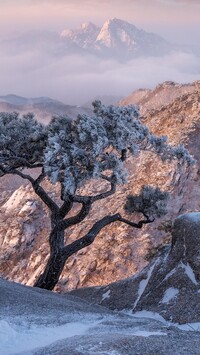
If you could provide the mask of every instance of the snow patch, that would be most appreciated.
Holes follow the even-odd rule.
[[[192,221],[190,222],[200,222],[200,212],[192,212],[190,213],[184,214],[177,217],[177,219],[183,218],[187,218],[188,219]]]
[[[160,335],[164,336],[162,335],[167,335],[166,333],[160,332],[154,332],[144,331],[140,330],[142,331],[138,331],[132,334],[132,335],[137,336],[150,337],[148,336],[156,335],[156,336]]]
[[[174,326],[181,330],[186,331],[199,331],[200,333],[200,322],[189,323],[183,324],[174,323],[166,320],[158,313],[144,310],[143,311],[139,311],[135,313],[132,313],[132,316],[136,318],[146,318],[156,320],[161,322],[167,326],[167,327],[172,326]],[[128,314],[130,314],[129,312]]]
[[[196,285],[198,285],[198,283],[195,276],[194,272],[189,264],[190,263],[185,264],[182,262],[181,261],[181,266],[184,270],[189,279]]]
[[[110,292],[112,291],[109,290],[103,294],[102,297],[102,301],[106,300],[104,299],[109,299],[110,297]]]
[[[174,325],[176,326],[180,329],[186,331],[200,331],[200,322],[195,322],[195,323],[179,324]]]
[[[162,300],[161,303],[167,303],[178,295],[179,291],[177,288],[169,287],[171,288],[168,288],[165,292]]]
[[[170,277],[177,271],[177,267],[173,269],[165,276],[165,277],[163,281],[164,282],[165,281]]]
[[[140,311],[133,313],[132,312],[133,317],[138,318],[147,318],[156,320],[161,322],[165,324],[167,323],[167,324],[171,322],[167,322],[159,313],[143,310],[144,311]]]
[[[16,354],[20,353],[24,351],[29,351],[37,348],[46,346],[56,341],[63,339],[68,338],[79,335],[85,334],[91,326],[96,326],[99,322],[83,322],[85,323],[77,322],[69,323],[61,326],[53,327],[41,327],[34,325],[28,326],[26,323],[22,326],[17,326],[9,323],[1,319],[0,324],[0,353],[4,355],[9,355]]]
[[[142,280],[139,284],[138,292],[138,296],[135,302],[133,307],[135,308],[140,299],[146,288],[151,277],[153,271],[156,264],[158,263],[159,259],[155,261],[155,262],[148,271],[147,276],[147,278]]]
[[[23,217],[23,214],[31,214],[35,212],[37,210],[38,206],[36,201],[32,200],[28,200],[21,209],[19,213],[19,215],[22,215]]]

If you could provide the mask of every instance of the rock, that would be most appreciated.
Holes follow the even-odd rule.
[[[145,269],[133,277],[109,285],[105,287],[82,289],[72,292],[77,296],[85,298],[90,302],[97,303],[112,309],[122,310],[127,309],[136,312],[144,310],[153,312],[157,312],[166,319],[178,323],[183,323],[200,322],[200,236],[199,232],[200,228],[200,212],[184,214],[175,219],[172,235],[172,242],[171,246],[166,247],[161,255],[153,260]]]
[[[140,318],[120,312],[113,312],[106,308],[91,304],[71,295],[61,295],[45,290],[25,286],[9,282],[0,278],[0,333],[1,337],[0,348],[0,353],[3,355],[9,354],[62,355],[91,355],[95,354],[124,355],[166,354],[187,355],[199,355],[200,341],[199,331],[191,331],[189,324],[186,329],[190,331],[185,331],[176,326],[167,323],[160,317],[157,319]]]

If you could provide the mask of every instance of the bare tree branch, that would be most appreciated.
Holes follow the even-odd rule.
[[[32,169],[40,167],[42,168],[43,167],[43,163],[31,163],[26,159],[22,157],[15,156],[11,156],[7,154],[2,154],[2,155],[0,159],[1,163],[4,163],[8,161],[15,161],[17,163],[18,161],[18,167],[16,164],[15,168],[18,168],[22,166],[26,167],[30,169]]]
[[[51,212],[55,214],[56,212],[58,215],[59,211],[59,207],[48,194],[39,184],[38,181],[33,179],[32,183],[31,181],[34,190],[35,192],[48,207],[51,211]]]
[[[145,220],[141,220],[137,223],[132,222],[124,218],[118,213],[117,214],[105,216],[100,220],[95,223],[85,236],[79,239],[64,247],[63,252],[64,256],[65,255],[66,259],[73,254],[78,251],[92,244],[99,232],[106,226],[114,222],[119,221],[129,225],[135,228],[137,228],[141,229],[144,224],[151,223],[153,222],[153,219],[148,218]]]
[[[0,166],[0,170],[5,174],[3,175],[10,174],[14,174],[20,176],[22,178],[27,180],[31,182],[31,184],[35,181],[30,175],[26,174],[23,173],[23,172],[16,169],[14,169],[10,168],[10,169],[2,167],[3,166]]]
[[[60,206],[59,214],[60,218],[64,218],[69,212],[72,209],[73,205],[73,201],[71,197],[70,199],[69,195],[65,200],[61,207]]]
[[[80,211],[79,211],[77,215],[71,217],[63,220],[59,222],[55,228],[55,231],[59,230],[61,231],[66,229],[83,221],[88,214],[89,214],[91,207],[92,204],[89,198],[88,199],[86,202],[82,202],[82,207]],[[62,209],[61,212],[62,214]]]
[[[102,175],[101,177],[106,180],[110,182],[111,186],[110,190],[105,192],[103,192],[97,195],[92,196],[88,196],[74,195],[73,197],[73,201],[81,203],[86,202],[87,199],[90,199],[91,203],[95,203],[94,202],[108,197],[112,195],[116,192],[117,181],[114,175],[111,177],[107,177]]]
[[[76,252],[92,244],[98,234],[101,230],[103,228],[107,225],[118,220],[120,216],[119,214],[117,214],[113,215],[107,216],[96,222],[89,231],[86,235],[79,239],[64,247],[63,252],[64,256],[65,254],[66,259],[70,256],[74,254]]]
[[[117,220],[120,221],[135,228],[137,228],[141,229],[144,224],[148,224],[153,222],[154,220],[155,219],[150,219],[148,216],[147,219],[143,220],[141,220],[137,223],[132,222],[127,219],[124,218],[120,216],[121,217]]]

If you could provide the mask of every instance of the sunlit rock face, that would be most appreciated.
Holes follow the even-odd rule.
[[[165,248],[162,254],[150,263],[143,271],[131,278],[100,288],[91,288],[74,291],[73,294],[77,295],[84,298],[91,302],[98,303],[107,307],[120,310],[127,309],[136,312],[144,311],[157,312],[165,318],[171,321],[181,323],[200,322],[200,237],[199,233],[200,225],[200,213],[196,212],[182,215],[175,219],[172,234],[172,242],[171,246]]]
[[[146,107],[146,113],[142,118],[154,133],[168,135],[171,144],[185,143],[197,161],[197,165],[190,170],[181,171],[177,165],[162,164],[159,159],[149,153],[142,153],[134,160],[130,160],[126,163],[129,174],[129,180],[127,185],[119,186],[115,195],[94,205],[89,216],[84,222],[70,230],[66,231],[66,244],[84,234],[96,220],[108,214],[119,212],[127,217],[123,208],[126,196],[139,191],[141,186],[145,184],[156,185],[162,189],[170,192],[170,197],[167,216],[158,220],[139,231],[128,226],[117,222],[103,229],[91,246],[79,252],[68,260],[57,288],[58,292],[86,286],[105,285],[137,273],[145,266],[164,244],[171,240],[171,221],[179,215],[187,212],[200,210],[199,161],[198,147],[200,140],[199,122],[200,124],[200,103],[199,83],[188,84],[188,92],[185,92],[187,86],[177,84],[167,83],[160,85],[160,96],[157,91],[151,93],[151,101],[146,101],[142,108]],[[0,272],[3,277],[26,284],[32,285],[43,269],[48,257],[49,213],[43,204],[34,193],[30,186],[19,187],[23,181],[9,177],[0,179],[1,203],[0,217],[1,221],[0,226]],[[91,194],[91,186],[94,193],[102,190],[103,186],[93,183],[84,186],[83,194]],[[57,198],[56,189],[45,182],[45,188],[49,189],[52,197]],[[150,103],[155,104],[155,110],[149,108]],[[137,220],[137,216],[133,216],[132,220]],[[170,100],[166,100],[166,92]],[[170,87],[173,92],[170,97]],[[18,188],[18,192],[13,192]]]

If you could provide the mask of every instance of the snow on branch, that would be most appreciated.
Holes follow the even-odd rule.
[[[46,128],[42,124],[35,120],[33,114],[27,114],[20,118],[17,113],[0,113],[0,164],[5,168],[20,168],[27,167],[31,168],[39,165],[40,167],[43,160],[43,153],[46,142],[47,132]]]
[[[115,176],[117,183],[125,183],[127,180],[127,173],[124,166],[124,162],[130,154],[135,155],[141,150],[150,150],[160,156],[163,161],[175,159],[186,161],[189,165],[192,161],[192,158],[188,152],[183,146],[173,147],[167,144],[167,137],[155,137],[147,127],[143,125],[139,118],[139,112],[136,106],[117,107],[112,105],[107,107],[102,105],[100,101],[93,102],[94,110],[94,115],[90,117],[86,115],[78,115],[77,119],[73,120],[71,118],[62,116],[53,119],[49,126],[49,134],[47,147],[45,153],[45,171],[52,183],[61,182],[66,195],[74,195],[77,189],[83,185],[85,181],[93,178],[98,179],[106,172]]]
[[[147,217],[155,218],[156,217],[160,217],[166,214],[167,210],[167,204],[169,196],[167,192],[162,192],[159,188],[146,185],[141,188],[141,189],[138,195],[132,195],[128,196],[124,208],[129,214],[131,214],[135,212],[140,213]]]
[[[93,102],[94,110],[94,114],[90,116],[83,114],[74,119],[67,116],[60,116],[54,117],[48,125],[44,126],[35,120],[33,114],[28,114],[21,117],[16,113],[0,113],[0,164],[4,171],[10,171],[10,169],[18,169],[39,167],[43,168],[44,175],[48,177],[52,184],[59,182],[61,184],[62,200],[66,199],[70,196],[74,196],[79,188],[83,186],[86,181],[92,179],[100,179],[104,176],[114,176],[117,184],[122,184],[127,182],[127,173],[124,163],[130,155],[136,156],[141,150],[149,150],[160,156],[163,161],[176,159],[187,164],[192,164],[193,160],[187,150],[181,145],[173,147],[167,143],[167,137],[155,137],[144,124],[140,121],[138,108],[132,105],[123,107],[102,105],[100,101]]]

